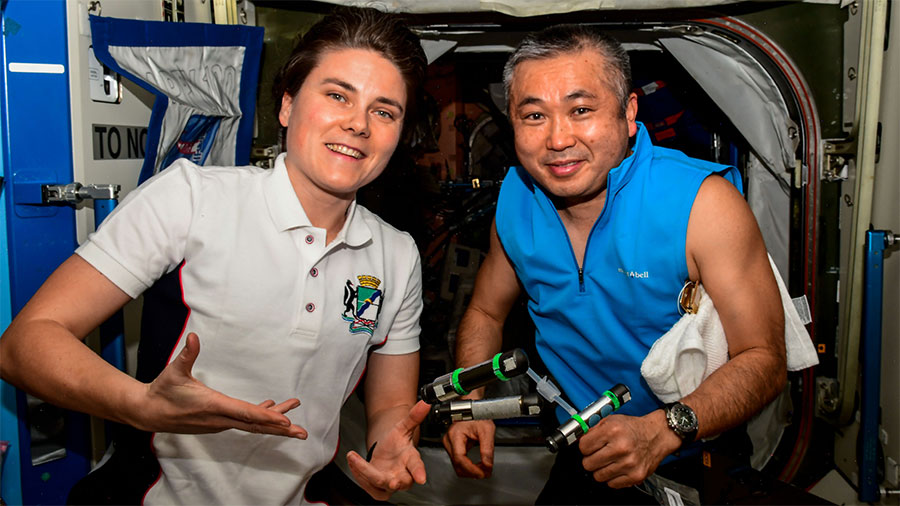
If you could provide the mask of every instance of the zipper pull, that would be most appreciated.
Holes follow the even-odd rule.
[[[584,268],[580,267],[578,269],[579,289],[580,293],[585,291],[584,280],[583,269]]]

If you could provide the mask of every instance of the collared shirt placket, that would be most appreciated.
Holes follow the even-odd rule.
[[[330,249],[325,247],[325,230],[308,226],[291,230],[292,238],[299,252],[298,261],[300,265],[297,274],[297,285],[293,328],[306,335],[318,337],[322,327],[323,314],[329,310],[329,306],[326,300],[326,292],[324,271],[325,257]]]

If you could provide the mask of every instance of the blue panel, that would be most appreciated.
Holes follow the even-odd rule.
[[[7,504],[22,504],[21,483],[19,460],[18,429],[16,414],[16,393],[14,388],[5,382],[0,381],[0,440],[10,443],[6,453],[2,460],[2,473],[0,473],[0,497],[3,497]],[[4,189],[6,176],[5,165],[5,151],[0,151],[0,183],[0,334],[8,327],[11,317],[9,281],[6,208],[6,193]],[[3,125],[0,121],[0,138],[3,138]]]
[[[15,315],[54,269],[73,252],[76,244],[73,208],[66,206],[39,206],[24,202],[32,200],[33,182],[66,184],[72,181],[71,136],[67,59],[65,0],[10,0],[3,3],[3,133],[2,146],[7,175],[6,202],[11,313]],[[70,487],[88,471],[89,440],[86,416],[72,413],[66,415],[66,457],[36,466],[31,463],[31,439],[25,420],[26,407],[24,394],[18,392],[19,436],[22,499],[25,504],[64,504]],[[60,72],[12,71],[10,64],[53,64]],[[23,188],[22,203],[17,205],[16,187]]]

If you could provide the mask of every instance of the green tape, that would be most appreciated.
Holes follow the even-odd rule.
[[[608,397],[612,402],[614,407],[614,411],[619,409],[620,405],[621,405],[616,395],[610,391],[608,390],[604,392],[604,395]]]
[[[579,414],[575,413],[577,414],[572,415],[572,418],[576,420],[580,425],[582,429],[585,434],[589,431],[589,427]]]
[[[469,393],[463,389],[459,383],[458,377],[460,372],[464,369],[459,368],[453,372],[451,376],[451,382],[454,389],[459,395],[465,395]]]
[[[500,364],[499,360],[502,353],[497,353],[493,358],[492,364],[494,373],[496,377],[502,381],[508,381],[510,378],[505,377],[500,369]]]

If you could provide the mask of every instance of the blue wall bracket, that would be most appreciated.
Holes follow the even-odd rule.
[[[879,452],[878,450],[879,440],[881,362],[882,317],[883,295],[883,252],[897,241],[897,236],[890,231],[882,230],[869,230],[866,234],[864,268],[863,317],[862,324],[862,386],[861,397],[860,444],[858,445],[859,477],[859,499],[863,502],[876,502],[880,495],[877,473]]]

